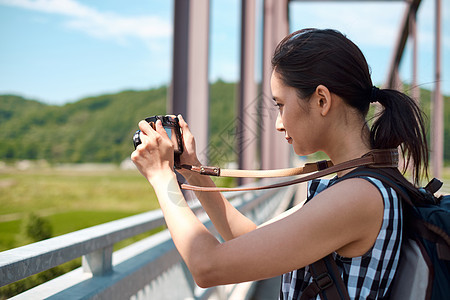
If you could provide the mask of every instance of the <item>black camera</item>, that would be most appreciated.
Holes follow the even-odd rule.
[[[157,115],[159,116],[154,116],[146,118],[145,121],[147,121],[154,130],[156,125],[155,125],[157,120],[160,120],[163,126],[172,142],[174,146],[174,155],[176,165],[179,161],[179,157],[183,152],[183,144],[180,125],[179,126],[179,121],[177,117],[168,115],[167,116]],[[140,130],[137,130],[133,137],[133,143],[135,148],[141,143],[140,136]]]

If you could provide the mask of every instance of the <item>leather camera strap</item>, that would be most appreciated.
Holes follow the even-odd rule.
[[[323,160],[318,162],[310,163],[305,164],[303,167],[299,167],[283,169],[269,170],[246,170],[226,169],[222,169],[218,167],[198,166],[182,165],[179,167],[198,173],[202,175],[214,176],[229,177],[246,177],[257,178],[280,177],[285,177],[297,175],[305,174],[321,170],[333,166],[332,162]]]
[[[233,170],[221,169],[217,167],[195,166],[182,165],[181,167],[198,173],[204,175],[234,177],[256,177],[260,178],[267,177],[278,177],[298,175],[302,174],[315,173],[288,181],[264,186],[252,187],[236,187],[232,188],[218,187],[204,187],[185,184],[180,184],[181,189],[205,192],[211,192],[244,191],[259,190],[282,187],[290,185],[304,182],[342,171],[362,166],[368,166],[376,168],[397,167],[399,155],[397,149],[377,149],[371,151],[359,158],[351,160],[335,165],[328,161],[322,161],[306,164],[302,167],[288,169],[270,170]]]

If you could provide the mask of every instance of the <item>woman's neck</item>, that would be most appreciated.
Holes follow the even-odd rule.
[[[358,158],[362,156],[371,150],[369,141],[368,132],[363,132],[361,127],[352,127],[355,128],[359,128],[359,130],[342,130],[342,133],[334,132],[333,138],[331,138],[327,148],[323,150],[328,156],[335,165],[352,159]],[[338,176],[342,176],[352,170],[347,170],[338,173]]]

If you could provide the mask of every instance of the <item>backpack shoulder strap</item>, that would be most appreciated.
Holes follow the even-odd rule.
[[[347,289],[343,281],[333,256],[331,254],[310,265],[310,272],[313,278],[313,280],[302,293],[300,300],[304,300],[313,298],[317,295],[320,295],[321,299],[334,300],[350,300]]]

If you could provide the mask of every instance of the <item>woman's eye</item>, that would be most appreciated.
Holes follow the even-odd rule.
[[[280,109],[281,109],[282,106],[283,108],[283,104],[279,103],[275,103],[274,105]]]

